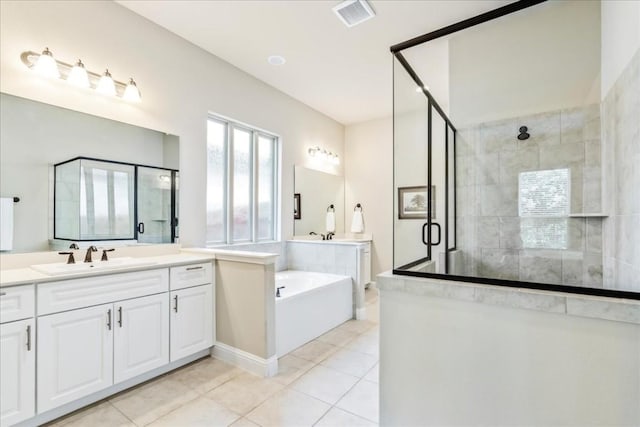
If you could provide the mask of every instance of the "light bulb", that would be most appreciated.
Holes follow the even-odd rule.
[[[110,96],[114,96],[117,94],[114,82],[111,75],[107,69],[103,75],[100,79],[95,90],[104,95]]]
[[[87,72],[84,65],[80,59],[78,61],[71,70],[66,80],[71,84],[75,86],[85,88],[89,88],[90,84]]]
[[[123,94],[123,99],[130,102],[141,102],[141,95],[134,80],[131,77],[127,85]]]
[[[52,54],[47,47],[42,53],[35,64],[34,69],[37,73],[45,77],[50,78],[59,78],[60,74],[57,63]]]

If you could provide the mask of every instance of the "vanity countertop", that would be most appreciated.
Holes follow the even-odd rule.
[[[55,282],[63,280],[72,279],[102,275],[163,268],[195,263],[208,262],[212,261],[215,257],[211,254],[179,253],[170,254],[146,257],[141,257],[138,259],[152,264],[133,266],[129,267],[125,266],[108,270],[86,271],[63,274],[53,276],[41,273],[29,267],[4,270],[0,270],[0,288],[25,284],[30,284],[48,282]]]

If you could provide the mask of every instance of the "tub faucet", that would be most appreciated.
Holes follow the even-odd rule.
[[[328,240],[332,240],[333,236],[335,236],[335,233],[334,232],[330,232],[328,233],[327,234],[326,239]]]
[[[317,235],[317,233],[312,231],[308,234],[311,235]]]
[[[87,250],[84,261],[86,263],[91,263],[92,261],[92,252],[96,252],[99,250],[93,245],[92,245],[88,247]]]
[[[73,242],[75,243],[72,243],[69,247],[69,249],[76,250],[80,249],[77,243]]]
[[[281,297],[280,290],[281,289],[285,288],[285,286],[280,286],[282,287],[277,287],[276,297]]]
[[[326,240],[327,240],[327,236],[326,235],[321,233],[320,236],[321,236],[323,241]]]

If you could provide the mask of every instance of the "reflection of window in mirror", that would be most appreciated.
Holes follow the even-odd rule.
[[[520,222],[520,232],[523,248],[568,249],[568,220],[570,196],[570,176],[569,169],[550,170],[523,172],[519,173],[519,185],[518,198]]]

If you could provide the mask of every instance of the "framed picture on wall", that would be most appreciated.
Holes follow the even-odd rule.
[[[399,219],[426,219],[428,206],[427,199],[428,195],[427,186],[413,186],[409,187],[398,187],[398,209]],[[436,206],[435,201],[435,186],[431,186],[431,218],[435,219]]]
[[[294,193],[294,219],[301,219],[301,197],[300,193]]]

